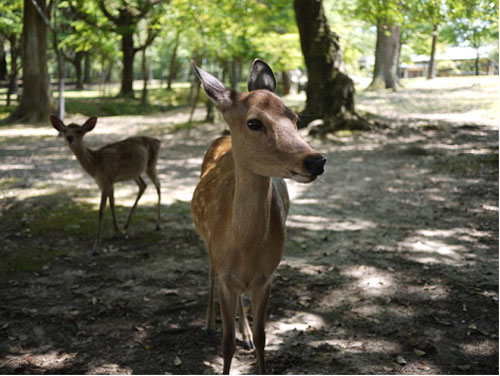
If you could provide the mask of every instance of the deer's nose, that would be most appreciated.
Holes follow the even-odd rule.
[[[304,160],[305,167],[308,172],[313,175],[321,175],[324,171],[324,166],[327,160],[326,158],[321,155],[310,155]]]
[[[69,143],[71,143],[73,140],[73,136],[69,135],[71,136],[67,136],[66,138]]]

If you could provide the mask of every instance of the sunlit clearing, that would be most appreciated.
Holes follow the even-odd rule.
[[[18,125],[18,126],[14,125],[14,126],[6,128],[0,128],[0,137],[17,137],[38,136],[36,137],[43,136],[57,136],[57,132],[47,121],[47,127],[37,127],[37,128]]]

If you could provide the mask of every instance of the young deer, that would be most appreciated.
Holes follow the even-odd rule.
[[[51,116],[51,123],[64,137],[69,147],[85,171],[94,178],[101,192],[101,199],[98,220],[98,227],[93,251],[97,252],[99,248],[102,221],[107,199],[109,199],[115,235],[119,233],[118,227],[116,222],[114,206],[114,192],[113,183],[123,181],[134,180],[140,188],[135,202],[130,211],[124,228],[127,229],[137,204],[147,185],[141,176],[144,171],[155,185],[158,196],[156,230],[160,230],[160,203],[161,199],[160,186],[156,171],[156,166],[160,144],[159,140],[148,137],[133,137],[93,150],[85,146],[83,138],[86,133],[91,131],[96,125],[97,117],[91,117],[81,126],[74,124],[64,125],[63,121],[56,116]]]
[[[271,282],[271,276],[282,258],[285,238],[285,222],[289,206],[289,199],[286,184],[282,178],[290,178],[303,183],[311,182],[322,173],[326,159],[306,143],[299,135],[297,129],[297,115],[283,104],[279,97],[274,94],[276,83],[273,72],[264,61],[257,59],[253,63],[248,82],[248,93],[233,92],[214,77],[193,64],[193,68],[201,81],[208,96],[221,112],[231,131],[231,135],[219,138],[213,142],[204,157],[201,178],[194,192],[191,207],[195,227],[207,245],[210,259],[210,285],[207,315],[207,333],[213,332],[215,325],[214,295],[215,279],[218,275],[218,291],[223,327],[223,373],[228,375],[235,348],[235,316],[238,309],[240,331],[246,346],[252,348],[254,340],[260,374],[265,372],[264,352],[265,340],[265,317]],[[253,316],[253,336],[250,330],[243,307],[240,293],[250,291]]]

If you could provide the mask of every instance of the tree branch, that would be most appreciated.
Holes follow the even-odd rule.
[[[118,26],[119,18],[116,17],[111,14],[107,9],[105,5],[104,0],[99,0],[98,3],[99,7],[105,16],[107,18],[116,25]]]

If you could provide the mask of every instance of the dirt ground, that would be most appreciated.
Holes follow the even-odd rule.
[[[341,134],[322,140],[309,139],[313,146],[327,155],[326,173],[310,185],[288,182],[292,203],[288,224],[285,256],[274,277],[268,312],[266,358],[270,374],[498,374],[498,121],[456,116],[452,121],[431,116],[383,116],[389,128],[356,134]],[[206,337],[203,331],[208,279],[206,250],[193,227],[188,204],[198,179],[201,160],[208,143],[223,130],[224,124],[179,127],[187,118],[186,111],[176,110],[163,115],[100,118],[95,131],[87,136],[89,145],[96,146],[135,134],[148,134],[163,140],[158,166],[162,185],[162,231],[154,232],[156,194],[151,183],[140,202],[129,232],[113,240],[109,209],[105,216],[102,254],[90,256],[96,224],[99,195],[93,180],[84,173],[52,127],[20,125],[0,130],[0,373],[99,374],[209,374],[222,372],[220,319],[215,337]],[[118,184],[115,193],[119,221],[123,224],[137,190],[133,182]],[[256,373],[255,354],[238,346],[232,368],[232,373]],[[196,118],[204,116],[201,106]]]

